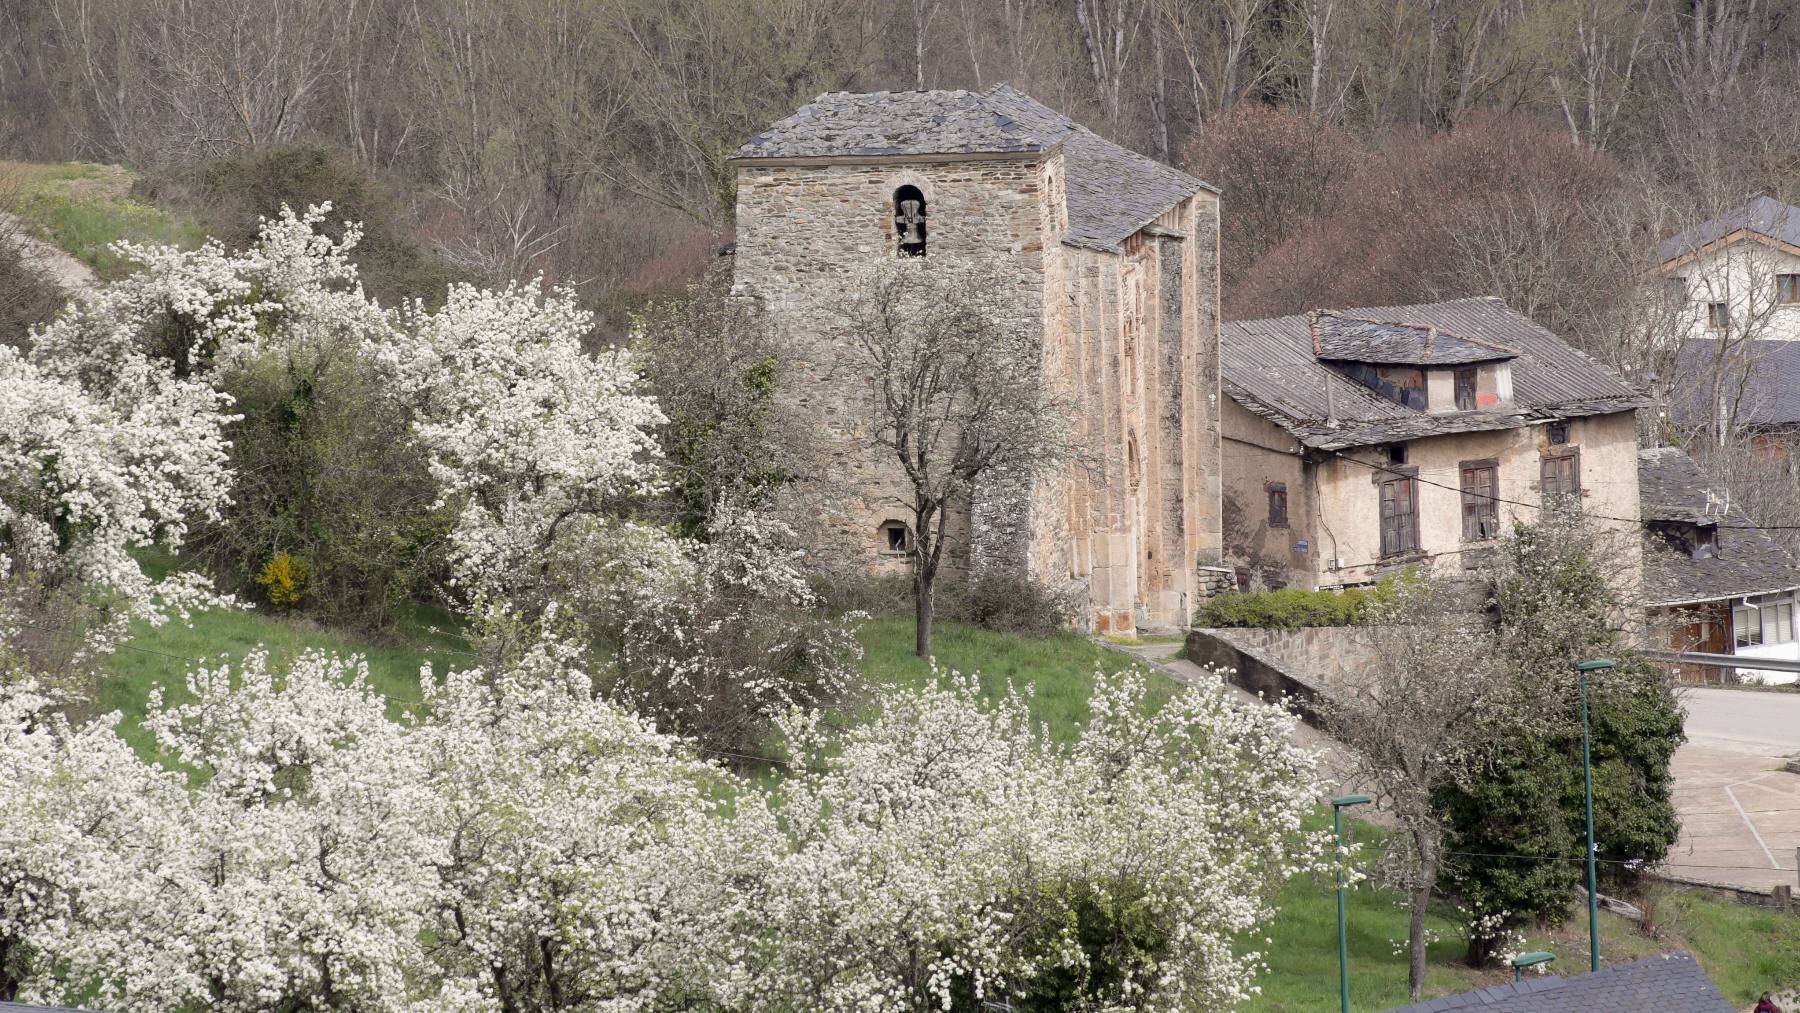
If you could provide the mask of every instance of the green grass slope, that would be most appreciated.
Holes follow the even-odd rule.
[[[165,243],[192,249],[204,242],[205,236],[199,225],[129,197],[134,178],[130,171],[118,166],[83,163],[35,163],[0,160],[0,206],[17,214],[36,237],[56,246],[91,267],[104,281],[128,273],[130,265],[108,249],[117,240]]]

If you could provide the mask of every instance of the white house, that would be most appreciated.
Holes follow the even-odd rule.
[[[1656,259],[1683,338],[1743,338],[1757,340],[1800,340],[1800,208],[1761,196],[1731,212],[1670,237],[1658,246]]]

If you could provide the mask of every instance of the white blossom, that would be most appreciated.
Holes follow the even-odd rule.
[[[110,650],[133,617],[158,623],[195,605],[215,602],[202,580],[187,574],[154,581],[130,553],[153,544],[179,548],[193,520],[216,516],[228,493],[227,448],[223,434],[229,400],[202,384],[178,379],[141,356],[129,353],[107,363],[105,371],[89,371],[94,386],[83,386],[82,374],[45,369],[0,346],[0,647],[21,644],[26,626],[45,620],[29,607],[32,597],[59,593],[79,602],[114,605],[84,618],[82,655]]]
[[[582,351],[581,336],[593,328],[592,316],[566,291],[545,295],[537,281],[495,293],[457,284],[440,310],[428,311],[418,304],[408,307],[397,340],[380,350],[415,416],[414,432],[438,482],[439,506],[452,505],[459,518],[452,539],[457,582],[469,593],[530,582],[545,557],[561,550],[560,539],[576,537],[592,518],[613,514],[621,498],[653,491],[661,477],[657,449],[650,430],[666,421],[651,397],[639,392],[638,378],[625,350],[597,356]]]

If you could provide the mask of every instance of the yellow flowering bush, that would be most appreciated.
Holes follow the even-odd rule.
[[[281,609],[290,608],[300,604],[308,577],[308,568],[303,560],[284,551],[276,554],[262,569],[256,581],[263,588],[270,604]]]

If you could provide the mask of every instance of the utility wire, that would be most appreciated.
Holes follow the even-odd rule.
[[[1410,479],[1421,484],[1463,494],[1464,490],[1459,486],[1453,486],[1388,466],[1362,460],[1348,456],[1339,451],[1331,450],[1326,452],[1334,458],[1372,470]],[[1727,530],[1768,531],[1800,531],[1800,525],[1750,525],[1720,523],[1713,526]],[[1545,507],[1543,503],[1530,503],[1494,495],[1479,495],[1479,499],[1542,511]],[[1586,517],[1635,525],[1643,524],[1643,518],[1627,518],[1584,512]],[[1465,549],[1453,551],[1473,551]]]

